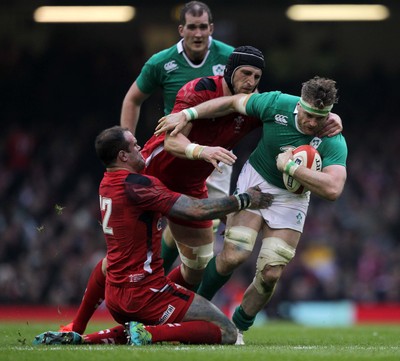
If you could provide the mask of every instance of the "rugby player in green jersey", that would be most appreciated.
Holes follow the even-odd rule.
[[[237,307],[233,315],[233,320],[239,331],[245,331],[253,324],[257,314],[269,301],[286,265],[294,256],[304,226],[311,193],[295,194],[288,191],[285,187],[282,176],[284,172],[292,176],[311,192],[325,199],[334,201],[342,194],[347,175],[346,170],[347,148],[346,142],[341,133],[331,137],[317,137],[326,123],[333,106],[337,101],[337,91],[334,80],[316,77],[304,83],[301,90],[301,97],[285,94],[278,91],[261,93],[241,94],[217,98],[161,119],[156,134],[174,129],[169,135],[176,134],[195,118],[217,118],[235,112],[259,118],[263,123],[263,131],[260,141],[242,170],[237,183],[237,191],[256,184],[264,191],[274,195],[274,201],[268,209],[256,211],[241,211],[228,216],[223,250],[208,263],[198,293],[209,299],[227,282],[235,269],[249,258],[253,249],[258,233],[261,232],[262,244],[257,261],[255,277],[243,296],[241,305]],[[309,144],[317,148],[322,158],[322,171],[318,172],[292,162],[292,149],[303,144]],[[237,344],[244,344],[241,332],[238,337]]]

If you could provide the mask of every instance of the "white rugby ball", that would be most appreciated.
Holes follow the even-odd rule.
[[[310,169],[317,171],[321,171],[322,167],[322,161],[319,152],[313,147],[309,145],[303,145],[298,147],[293,150],[293,159],[297,164],[302,165]],[[296,179],[289,175],[283,172],[283,181],[285,185],[286,189],[293,193],[302,194],[308,191],[304,186],[299,183]]]

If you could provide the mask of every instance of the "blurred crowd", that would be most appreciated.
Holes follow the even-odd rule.
[[[105,244],[100,226],[97,189],[103,169],[94,152],[94,138],[100,130],[118,123],[121,104],[126,91],[140,70],[145,56],[136,48],[135,55],[121,61],[110,49],[91,49],[56,43],[39,57],[10,42],[1,44],[0,69],[0,107],[3,129],[0,136],[0,304],[33,304],[74,305],[80,302],[89,275],[94,266],[105,254]],[[395,89],[400,79],[399,73],[396,80],[377,69],[364,79],[353,82],[350,71],[335,75],[341,97],[336,110],[342,117],[349,150],[347,183],[342,197],[337,202],[328,202],[313,196],[305,228],[297,254],[286,270],[267,312],[277,315],[279,302],[303,300],[339,300],[346,299],[363,302],[400,302],[400,168],[397,164],[397,156],[400,152],[400,130]],[[242,266],[216,297],[216,302],[224,308],[237,301],[254,274],[255,259]],[[151,106],[144,105],[138,132],[139,143],[143,144],[155,124],[155,112],[161,116],[161,99],[154,97]],[[271,89],[270,83],[287,92],[298,94],[299,86],[307,77],[280,83],[267,72],[260,90]],[[243,162],[257,138],[256,133],[235,150]],[[222,236],[218,236],[217,247],[221,247]]]

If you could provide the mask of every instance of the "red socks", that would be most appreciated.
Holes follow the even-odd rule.
[[[196,287],[199,285],[192,285],[186,282],[183,277],[181,271],[181,266],[179,265],[173,269],[167,276],[171,281],[190,290],[194,290],[198,288]]]
[[[152,343],[167,341],[168,342],[177,342],[189,344],[221,344],[221,332],[220,328],[211,322],[203,321],[189,321],[180,323],[168,324],[153,326],[145,326],[145,329],[152,334]]]
[[[204,321],[188,321],[188,322],[150,326],[145,326],[145,329],[152,334],[152,343],[163,342],[176,342],[188,344],[221,344],[221,331],[219,327],[210,322]],[[84,343],[89,344],[127,344],[127,339],[124,326],[120,325],[113,328],[104,330],[90,334],[84,336]]]
[[[84,295],[77,313],[75,317],[72,322],[73,324],[73,331],[74,331],[80,334],[83,334],[87,326],[87,324],[95,311],[98,307],[103,301],[105,297],[105,277],[102,271],[102,259],[97,265],[96,265],[89,278],[87,286]]]
[[[127,344],[127,338],[124,326],[120,325],[113,328],[104,330],[90,334],[84,336],[84,343],[89,344]]]

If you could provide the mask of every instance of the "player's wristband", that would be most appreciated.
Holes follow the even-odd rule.
[[[182,110],[182,111],[185,115],[187,121],[190,122],[190,121],[198,118],[198,113],[196,109],[192,107],[193,108],[190,108]]]
[[[251,202],[250,195],[247,193],[241,193],[237,194],[234,194],[238,202],[238,209],[240,210],[248,208],[251,206]]]
[[[284,173],[289,174],[287,175],[293,176],[295,172],[299,166],[296,162],[290,159],[286,164],[284,169]]]
[[[201,146],[199,145],[197,149],[196,147],[195,152],[198,149],[199,149],[196,155],[194,151],[194,154],[193,155],[195,159],[200,159],[200,156],[203,151],[206,147],[207,146]]]
[[[188,159],[194,160],[194,151],[198,146],[199,145],[194,143],[190,143],[186,146],[185,150],[185,154]]]
[[[200,159],[200,156],[203,151],[206,147],[207,146],[202,146],[194,143],[190,143],[186,146],[185,150],[185,154],[188,159],[193,160]]]

